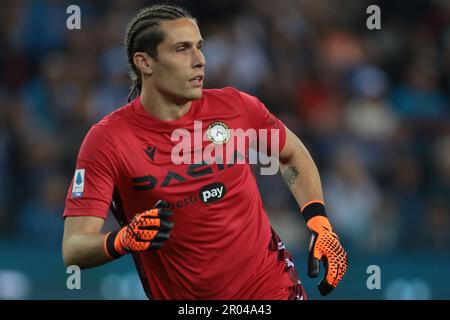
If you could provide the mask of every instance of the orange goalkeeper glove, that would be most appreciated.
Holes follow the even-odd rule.
[[[332,232],[332,227],[327,217],[323,203],[318,201],[309,203],[302,209],[302,213],[306,221],[307,226],[312,232],[309,248],[308,267],[308,276],[313,278],[318,276],[320,272],[320,261],[323,262],[325,269],[325,276],[319,284],[318,288],[321,295],[327,295],[336,287],[343,277],[347,269],[348,259],[348,255],[342,247],[336,234]]]
[[[160,249],[165,241],[169,240],[169,234],[175,223],[168,220],[172,215],[172,211],[169,210],[166,202],[159,200],[153,209],[145,211],[134,216],[129,224],[118,230],[110,233],[106,235],[104,244],[106,254],[113,259],[118,258],[128,252],[137,252]]]

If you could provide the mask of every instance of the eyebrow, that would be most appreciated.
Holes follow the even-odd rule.
[[[191,41],[182,41],[175,43],[173,46],[175,47],[180,45],[191,46],[193,45],[193,42]],[[199,40],[197,44],[203,44],[204,42],[204,40],[202,39],[200,40]]]

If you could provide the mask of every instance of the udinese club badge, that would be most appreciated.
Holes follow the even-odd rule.
[[[215,144],[224,144],[228,142],[230,138],[230,131],[228,126],[223,122],[219,121],[215,121],[209,125],[206,132],[207,136],[208,139]]]

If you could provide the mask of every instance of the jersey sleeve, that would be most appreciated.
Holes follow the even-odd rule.
[[[262,135],[258,134],[258,143],[261,143],[261,139],[267,139],[266,142],[270,151],[272,144],[272,138],[277,137],[273,134],[278,133],[278,152],[281,152],[285,144],[286,140],[286,132],[285,127],[282,121],[272,114],[267,108],[259,99],[244,92],[238,91],[238,93],[243,101],[246,109],[247,117],[249,123],[249,127],[258,130],[263,129],[267,129],[267,136],[263,134]]]
[[[107,133],[104,126],[94,125],[86,136],[81,146],[76,163],[76,169],[69,188],[66,198],[65,209],[63,215],[64,218],[70,216],[94,216],[106,219],[108,215],[115,183],[114,182],[114,176],[113,150],[111,138]]]

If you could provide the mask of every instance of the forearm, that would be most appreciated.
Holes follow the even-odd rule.
[[[98,266],[113,261],[107,255],[104,248],[104,241],[106,234],[98,233],[87,233],[85,234],[75,234],[64,240],[63,247],[63,257],[66,265],[76,265],[83,269]]]
[[[319,172],[311,156],[306,148],[299,139],[289,132],[290,138],[290,143],[293,144],[293,150],[286,158],[280,158],[280,168],[283,179],[296,200],[300,208],[309,202],[315,200],[323,201],[323,194]]]

